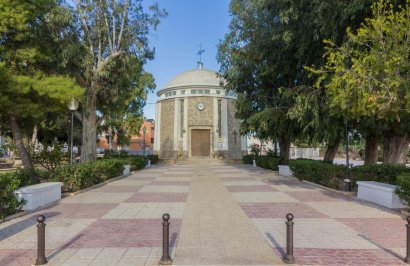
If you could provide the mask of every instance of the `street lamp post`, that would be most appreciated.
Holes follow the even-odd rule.
[[[145,158],[145,148],[146,144],[145,137],[147,130],[146,126],[144,126],[143,131],[143,155]]]
[[[349,159],[349,141],[348,124],[347,117],[346,115],[345,122],[345,135],[346,147],[345,145],[346,151],[346,175],[344,181],[344,190],[347,191],[351,191],[351,182],[350,178]]]
[[[68,105],[68,107],[71,112],[71,133],[70,150],[70,163],[72,166],[73,162],[73,129],[74,111],[75,111],[79,108],[78,107],[79,104],[77,100],[73,98],[74,99],[71,99]]]

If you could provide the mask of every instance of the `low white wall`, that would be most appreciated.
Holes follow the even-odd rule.
[[[292,176],[293,174],[293,173],[290,169],[288,165],[278,165],[279,171],[279,175],[284,176]]]
[[[38,208],[52,203],[61,199],[61,188],[63,184],[62,182],[47,182],[49,183],[44,183],[23,187],[15,191],[16,195],[20,198],[25,200],[26,204],[24,205],[23,210],[34,210]]]
[[[130,173],[130,167],[132,166],[128,165],[124,165],[123,175],[129,175]]]
[[[360,199],[371,202],[390,208],[395,209],[399,209],[407,207],[401,202],[399,198],[395,193],[396,186],[394,185],[372,181],[357,181],[358,189],[358,193],[357,197]]]

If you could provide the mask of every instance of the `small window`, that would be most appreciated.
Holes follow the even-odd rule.
[[[210,90],[204,90],[204,94],[210,94]]]
[[[197,94],[197,90],[191,90],[191,94]]]
[[[228,96],[229,94],[229,92],[227,91],[225,91],[225,96]]]
[[[185,94],[185,90],[181,90],[181,94]]]
[[[176,91],[173,91],[172,94],[174,97],[176,95]]]
[[[204,93],[202,89],[200,89],[199,91],[198,89],[198,94],[203,94]]]
[[[216,94],[220,95],[220,90],[216,90]]]

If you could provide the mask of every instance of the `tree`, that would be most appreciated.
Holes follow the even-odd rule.
[[[148,85],[141,81],[141,77],[149,75],[142,68],[146,61],[153,58],[153,51],[148,46],[148,33],[151,28],[155,29],[162,17],[166,15],[165,11],[159,9],[157,5],[150,6],[151,14],[145,13],[143,9],[141,0],[120,0],[116,1],[100,0],[77,0],[75,7],[81,28],[81,41],[87,52],[82,65],[78,66],[77,77],[78,82],[85,88],[85,98],[83,104],[82,114],[78,116],[82,120],[83,130],[83,135],[81,157],[82,161],[96,160],[96,142],[97,120],[96,110],[104,108],[102,102],[97,102],[102,93],[121,94],[123,89],[128,89],[127,99],[132,96],[141,96],[140,90],[146,90]],[[114,68],[119,65],[126,67],[123,72],[119,72]],[[135,68],[130,65],[136,63],[140,70],[133,72]]]
[[[367,19],[357,31],[347,30],[348,39],[342,46],[338,46],[329,40],[325,56],[327,65],[322,69],[322,75],[318,82],[324,81],[331,72],[331,78],[325,85],[329,100],[330,107],[336,112],[342,110],[345,116],[362,121],[368,118],[375,118],[383,124],[381,129],[384,136],[384,163],[404,163],[409,141],[409,113],[407,109],[409,105],[410,63],[409,59],[410,53],[410,14],[409,1],[407,0],[405,6],[394,6],[391,1],[382,0],[372,6],[372,17]]]
[[[243,133],[258,131],[262,135],[274,140],[278,139],[281,147],[281,158],[283,163],[287,162],[290,142],[298,138],[318,142],[327,141],[330,147],[327,158],[332,160],[340,143],[344,121],[340,116],[328,116],[325,108],[320,105],[325,102],[326,96],[323,89],[317,89],[313,87],[315,79],[304,67],[311,66],[321,66],[324,62],[322,55],[324,47],[322,40],[326,38],[331,39],[337,43],[342,43],[346,35],[345,30],[347,26],[357,26],[369,11],[372,0],[360,1],[320,1],[280,0],[245,1],[233,0],[230,6],[231,17],[230,31],[219,45],[218,60],[221,64],[221,74],[227,81],[227,88],[238,92],[240,97],[237,102],[237,116],[243,121],[241,127]],[[327,134],[323,134],[323,128],[332,128]],[[314,102],[316,107],[308,105]]]
[[[66,75],[63,70],[64,56],[71,57],[69,51],[64,48],[66,42],[72,40],[70,27],[71,17],[67,9],[60,6],[58,1],[50,0],[28,1],[10,1],[0,0],[0,7],[0,64],[0,119],[8,124],[11,130],[19,153],[22,159],[25,169],[32,169],[32,164],[22,140],[22,132],[21,128],[23,120],[28,121],[36,120],[48,112],[54,112],[64,107],[70,97],[81,97],[82,89],[76,85],[75,80]]]

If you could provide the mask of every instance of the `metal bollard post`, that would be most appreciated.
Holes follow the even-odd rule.
[[[407,222],[406,226],[407,230],[407,243],[406,256],[404,260],[406,263],[410,264],[410,216],[407,217]]]
[[[163,254],[161,259],[159,262],[160,265],[170,265],[172,264],[172,260],[169,254],[169,229],[170,221],[169,223],[170,215],[166,213],[162,216],[163,222],[162,221],[163,229]]]
[[[293,253],[293,229],[294,221],[293,223],[294,216],[292,213],[288,213],[286,216],[287,222],[286,221],[287,228],[286,241],[286,254],[283,258],[283,261],[288,264],[292,264],[295,263],[295,259]]]
[[[37,238],[38,236],[37,245],[38,243],[37,252],[37,258],[35,264],[36,265],[42,265],[47,264],[47,260],[45,254],[45,228],[46,224],[43,222],[45,222],[45,218],[42,214],[37,217],[37,223],[38,221],[37,228]]]

